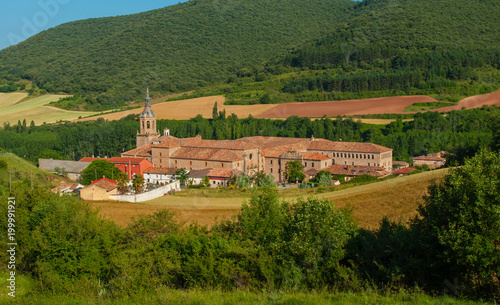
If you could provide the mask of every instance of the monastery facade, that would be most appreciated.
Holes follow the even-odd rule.
[[[161,136],[156,129],[156,116],[151,107],[149,92],[147,92],[144,109],[140,116],[140,129],[137,134],[136,139],[137,148],[123,153],[122,157],[144,158],[152,162],[154,167],[175,169],[184,168],[188,170],[219,169],[235,173],[242,172],[248,175],[252,175],[263,170],[268,174],[272,174],[277,182],[283,182],[286,163],[295,160],[300,160],[305,167],[304,171],[313,172],[323,170],[328,170],[333,173],[331,168],[336,168],[340,165],[346,168],[359,167],[366,167],[382,171],[392,171],[392,149],[371,143],[339,142],[322,139],[310,138],[252,137],[241,138],[236,140],[205,140],[199,136],[181,139],[171,136],[167,128]]]

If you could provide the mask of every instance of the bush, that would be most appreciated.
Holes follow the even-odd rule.
[[[432,250],[432,257],[431,272],[440,276],[442,280],[456,277],[463,280],[464,292],[470,296],[477,297],[488,297],[500,299],[500,243],[500,152],[481,151],[473,158],[466,161],[464,167],[452,169],[442,182],[432,184],[429,188],[429,195],[424,198],[425,202],[419,207],[420,219],[416,220],[413,227],[428,236],[427,245]]]

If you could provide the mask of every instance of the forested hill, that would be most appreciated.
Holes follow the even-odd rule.
[[[236,75],[239,69],[259,65],[274,57],[284,55],[292,47],[332,29],[338,24],[348,19],[353,13],[356,2],[337,0],[244,0],[192,0],[185,3],[134,15],[86,20],[68,23],[43,32],[17,45],[0,51],[0,84],[22,78],[32,80],[37,86],[50,92],[63,92],[83,95],[93,93],[86,100],[88,109],[110,108],[135,98],[142,98],[147,83],[157,92],[188,90],[217,81],[224,80],[231,74]]]
[[[283,91],[293,93],[306,91],[347,92],[359,92],[389,90],[400,90],[408,94],[429,94],[444,92],[458,96],[485,93],[499,88],[500,80],[500,17],[500,8],[496,0],[469,1],[465,0],[366,0],[356,6],[366,8],[363,12],[337,27],[325,36],[305,43],[283,58],[280,63],[286,66],[328,71],[318,77],[297,79],[284,86]]]

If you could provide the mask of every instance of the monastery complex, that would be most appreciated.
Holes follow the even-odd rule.
[[[259,136],[242,138],[235,140],[205,140],[199,136],[181,139],[171,136],[169,130],[165,129],[162,135],[156,130],[156,116],[151,107],[151,100],[147,91],[144,109],[140,116],[140,129],[137,134],[136,139],[137,148],[123,153],[121,157],[141,158],[146,159],[152,163],[154,168],[170,171],[181,168],[193,171],[209,169],[217,170],[221,177],[227,177],[239,173],[250,175],[262,170],[274,176],[276,182],[283,182],[286,163],[295,160],[300,160],[304,166],[304,172],[311,177],[321,170],[326,170],[334,174],[355,171],[362,174],[392,172],[392,149],[375,144],[335,141],[313,138],[295,138],[265,137]]]

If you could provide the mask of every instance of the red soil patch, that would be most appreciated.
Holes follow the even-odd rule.
[[[354,115],[394,113],[398,114],[409,113],[403,111],[406,107],[419,102],[431,102],[436,100],[428,96],[405,96],[401,97],[393,97],[366,99],[360,100],[339,101],[317,102],[291,103],[281,104],[255,117],[258,118],[285,118],[295,115],[301,117],[321,117],[325,115],[329,117],[334,117],[340,115]],[[479,108],[485,105],[491,106],[495,105],[500,106],[500,90],[492,93],[465,98],[456,105],[437,109],[434,111],[445,112],[455,110]]]
[[[342,115],[384,114],[385,113],[403,113],[406,107],[419,102],[435,102],[436,100],[428,96],[405,96],[401,97],[389,97],[357,100],[339,101],[317,102],[289,103],[281,104],[257,116],[257,118],[286,118],[295,115],[301,117],[321,117],[325,115],[331,117]]]
[[[468,97],[460,101],[457,105],[448,107],[436,109],[441,112],[445,112],[455,110],[461,110],[462,108],[469,109],[476,108],[480,108],[484,105],[491,106],[495,105],[500,107],[500,90],[487,94]]]

